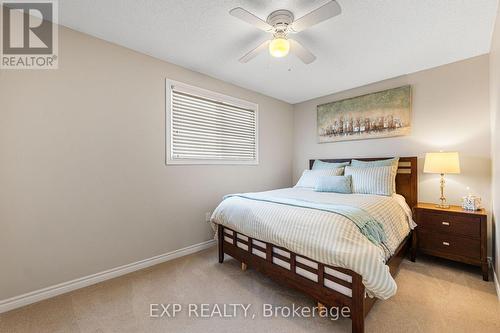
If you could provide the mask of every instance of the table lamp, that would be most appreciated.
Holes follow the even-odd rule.
[[[440,204],[437,205],[438,208],[450,208],[446,201],[444,194],[445,179],[444,176],[446,174],[459,174],[460,172],[459,156],[458,152],[434,152],[430,153],[426,153],[423,173],[433,173],[441,175],[440,186]]]

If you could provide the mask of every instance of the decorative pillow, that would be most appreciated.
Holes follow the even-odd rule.
[[[312,167],[312,170],[322,169],[326,169],[339,168],[344,167],[350,164],[350,162],[333,163],[321,161],[322,160],[315,160]]]
[[[359,168],[347,166],[345,169],[345,176],[351,175],[352,179],[352,192],[362,194],[372,194],[390,196],[394,193],[393,188],[395,179],[392,175],[392,166],[366,167]]]
[[[314,188],[314,191],[321,192],[330,192],[350,194],[352,193],[351,182],[352,178],[349,174],[349,176],[323,176],[319,177]]]
[[[343,174],[345,168],[337,168],[333,169],[329,169],[309,170],[304,170],[301,177],[295,186],[295,187],[299,187],[314,188],[318,179],[323,176],[339,176]]]
[[[397,174],[398,167],[399,161],[399,157],[394,157],[396,158],[384,159],[386,160],[366,161],[362,161],[353,159],[351,162],[351,166],[359,168],[368,167],[393,166],[392,167],[392,175],[394,179],[393,182],[393,191],[395,194],[396,190],[396,185],[395,178]]]

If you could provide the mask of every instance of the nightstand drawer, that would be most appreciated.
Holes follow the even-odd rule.
[[[418,233],[418,243],[419,248],[433,252],[439,252],[476,259],[481,259],[481,242],[478,240],[446,234],[431,233],[420,230]]]
[[[433,213],[425,211],[421,211],[418,220],[418,228],[421,230],[442,233],[467,236],[478,239],[480,238],[480,223],[481,221],[479,217],[475,217],[463,216],[447,214]]]

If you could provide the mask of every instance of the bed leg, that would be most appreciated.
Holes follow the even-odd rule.
[[[412,233],[412,241],[410,251],[410,259],[413,263],[414,262],[416,261],[417,249],[417,244],[418,240],[417,238],[417,234],[416,230],[413,230]]]
[[[318,313],[324,313],[322,312],[326,311],[326,306],[322,303],[318,301],[317,304]]]
[[[218,259],[219,263],[223,263],[224,259],[223,243],[224,241],[224,233],[223,226],[219,224],[218,224],[217,228],[218,242]]]
[[[352,326],[352,333],[364,333],[364,316],[353,313],[351,314]]]
[[[365,320],[364,311],[364,304],[365,288],[362,282],[362,278],[359,274],[354,274],[352,281],[352,303],[351,310],[352,332],[355,333],[364,333],[364,318]]]
[[[248,267],[246,263],[242,262],[241,263],[241,269],[242,271],[246,271]]]

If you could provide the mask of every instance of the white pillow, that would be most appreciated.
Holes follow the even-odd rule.
[[[295,186],[296,187],[314,188],[316,184],[317,180],[324,176],[339,176],[343,175],[344,169],[343,167],[339,168],[325,169],[307,170],[304,170],[299,180]]]
[[[363,167],[359,168],[346,166],[345,171],[345,176],[351,175],[352,179],[352,192],[362,194],[370,194],[390,196],[394,193],[394,185],[395,179],[393,175],[392,166],[368,167]]]

